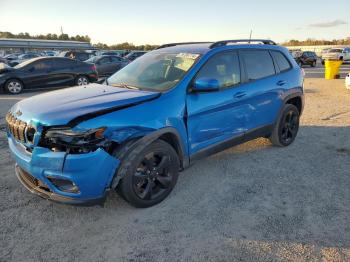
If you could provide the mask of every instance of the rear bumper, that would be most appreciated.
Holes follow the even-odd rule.
[[[38,147],[34,148],[33,153],[28,153],[22,145],[17,142],[10,136],[8,139],[10,151],[16,162],[16,174],[21,183],[31,192],[36,194],[44,198],[59,202],[71,204],[82,204],[97,203],[103,200],[114,176],[116,172],[120,162],[101,149],[85,154],[67,154],[63,152],[53,152],[49,149]],[[68,181],[78,189],[73,192],[62,187],[54,182],[58,180]]]

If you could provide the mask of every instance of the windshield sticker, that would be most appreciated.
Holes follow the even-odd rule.
[[[177,57],[185,58],[189,59],[193,59],[194,60],[198,58],[199,56],[199,54],[185,53],[180,53],[175,56]]]

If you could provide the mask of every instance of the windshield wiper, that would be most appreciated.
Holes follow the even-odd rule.
[[[140,88],[133,86],[132,86],[125,84],[111,84],[111,86],[117,87],[128,88],[126,89],[140,90]]]

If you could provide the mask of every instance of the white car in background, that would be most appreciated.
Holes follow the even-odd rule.
[[[324,61],[328,59],[333,60],[341,60],[345,62],[350,62],[350,48],[346,47],[348,48],[333,48],[324,53],[322,53],[322,64],[324,64]]]
[[[345,79],[345,84],[346,88],[350,90],[350,73],[348,73]]]

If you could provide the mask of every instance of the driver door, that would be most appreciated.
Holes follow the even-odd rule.
[[[212,149],[233,142],[235,138],[239,139],[242,138],[246,129],[246,123],[252,113],[252,109],[246,99],[249,95],[246,85],[241,84],[241,68],[238,53],[233,51],[231,52],[219,53],[210,58],[204,66],[199,71],[194,80],[206,78],[215,79],[219,81],[220,87],[219,91],[205,92],[189,92],[187,96],[187,115],[188,113],[187,123],[189,142],[189,149],[190,155],[205,153],[206,149]]]
[[[26,87],[30,88],[33,87],[46,87],[51,86],[51,83],[54,77],[54,73],[52,72],[53,68],[53,67],[51,59],[42,59],[29,64],[24,69],[22,79]]]

